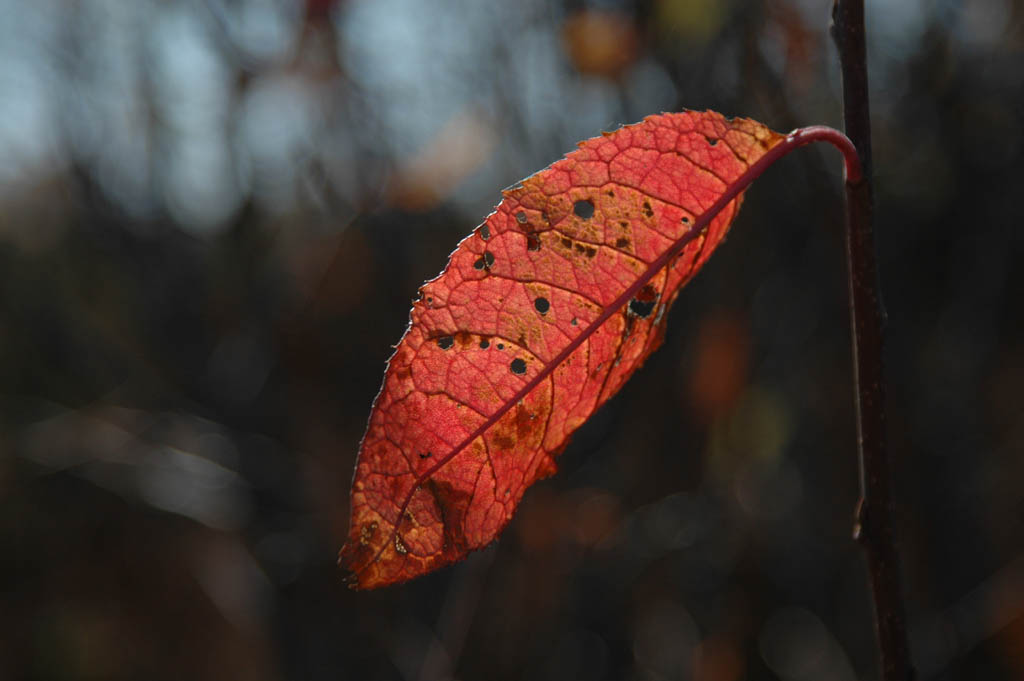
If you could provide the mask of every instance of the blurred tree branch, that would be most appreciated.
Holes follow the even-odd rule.
[[[883,312],[880,294],[873,229],[873,176],[863,0],[834,0],[832,31],[841,62],[845,132],[857,149],[864,171],[859,183],[848,178],[846,185],[847,216],[846,239],[861,494],[854,533],[865,549],[873,595],[883,681],[909,681],[914,675],[910,659],[898,554],[895,547],[889,461],[886,449],[883,372]]]

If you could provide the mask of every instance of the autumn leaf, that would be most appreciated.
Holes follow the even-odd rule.
[[[714,112],[684,112],[658,115],[584,142],[565,158],[503,192],[504,199],[477,229],[459,244],[441,275],[423,285],[411,312],[409,326],[390,361],[361,445],[352,490],[350,532],[338,559],[358,588],[372,588],[405,581],[451,563],[492,541],[510,520],[527,486],[556,472],[555,460],[575,431],[622,386],[663,339],[667,309],[723,239],[740,206],[740,192],[711,217],[711,208],[736,190],[737,179],[784,138],[751,119],[727,119]]]

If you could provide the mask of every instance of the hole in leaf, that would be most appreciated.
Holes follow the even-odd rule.
[[[718,142],[718,140],[714,138],[709,137],[705,137],[707,142],[710,146],[716,146]]]
[[[519,358],[515,358],[510,365],[510,370],[514,373],[520,375],[525,374],[526,370],[526,363],[523,359]]]
[[[488,340],[486,339],[482,339],[479,344],[480,349],[486,349],[488,348],[490,344]]]
[[[541,246],[541,242],[539,238],[536,234],[526,234],[527,244],[527,249],[530,251],[539,251]]]
[[[504,350],[504,344],[502,343],[498,343],[497,345],[497,349],[500,350]]]
[[[689,224],[690,220],[689,217],[685,216],[684,215],[681,219],[681,222],[684,224]]]
[[[578,321],[577,318],[573,317],[570,322],[572,326],[576,326],[578,325]]]
[[[484,241],[489,240],[490,234],[489,227],[485,224],[480,227],[480,236]]]
[[[657,289],[653,286],[649,284],[641,289],[631,301],[629,305],[629,311],[638,317],[645,318],[650,315],[657,301],[658,295]]]
[[[593,202],[588,199],[583,200],[579,200],[574,203],[573,210],[577,216],[583,219],[589,219],[593,216],[595,208]]]
[[[454,344],[454,338],[451,336],[442,336],[437,341],[438,346],[443,350],[450,349]]]
[[[635,315],[642,318],[648,317],[652,312],[656,302],[655,300],[647,301],[648,302],[642,301],[637,298],[633,298],[629,304],[629,310]]]
[[[419,458],[424,459],[430,458],[432,456],[432,452],[427,451],[429,452],[423,452],[419,453]]]
[[[537,311],[542,314],[546,314],[550,308],[550,302],[546,298],[542,297],[535,298],[534,304]]]
[[[522,211],[518,211],[515,216],[516,220],[521,224],[526,224],[528,220],[527,215]]]
[[[495,263],[495,256],[489,251],[485,251],[482,256],[474,262],[474,268],[477,270],[489,269]]]

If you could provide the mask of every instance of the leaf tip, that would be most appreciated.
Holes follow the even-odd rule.
[[[359,590],[358,574],[351,568],[349,563],[346,558],[346,552],[348,545],[348,541],[342,547],[338,554],[337,563],[341,576],[341,580],[350,590]]]

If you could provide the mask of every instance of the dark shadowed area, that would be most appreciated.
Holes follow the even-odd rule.
[[[560,459],[560,474],[531,488],[501,540],[461,564],[406,585],[363,594],[347,590],[334,563],[348,526],[348,489],[365,420],[417,289],[500,199],[500,189],[553,162],[580,140],[659,111],[692,108],[752,117],[781,132],[815,122],[841,127],[839,64],[827,33],[831,0],[438,1],[408,0],[0,0],[0,679],[552,679],[850,681],[877,678],[869,592],[860,548],[850,539],[857,487],[839,154],[819,145],[785,158],[752,186],[729,240],[678,299],[663,348],[576,436]],[[881,275],[888,316],[888,418],[912,648],[921,680],[1024,679],[1024,203],[1024,4],[1010,0],[874,0],[867,3]]]

